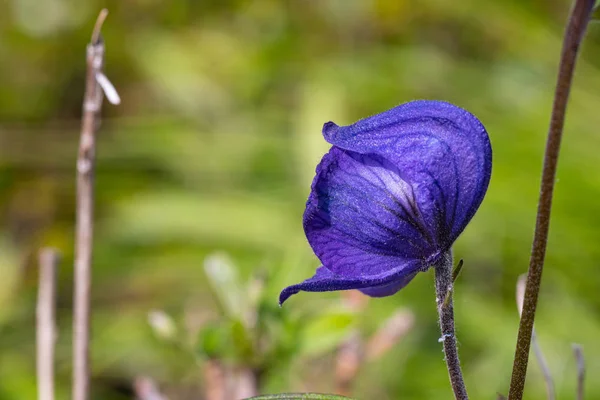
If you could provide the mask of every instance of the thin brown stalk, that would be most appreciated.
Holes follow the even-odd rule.
[[[546,361],[545,357],[537,339],[535,328],[532,331],[532,335],[531,340],[534,352],[535,355],[541,370],[545,381],[548,400],[555,400],[556,398],[554,383],[550,369]],[[522,315],[523,301],[526,283],[526,275],[524,274],[519,277],[517,284],[516,296],[519,315]]]
[[[584,398],[585,369],[585,362],[583,354],[583,349],[581,345],[577,344],[573,344],[572,346],[577,365],[577,395],[576,400],[583,400]]]
[[[96,144],[95,136],[99,124],[103,95],[102,89],[98,81],[97,76],[102,73],[105,48],[100,33],[103,21],[108,13],[105,9],[101,11],[92,34],[92,39],[87,48],[87,68],[80,142],[77,163],[77,182],[74,287],[73,354],[73,400],[88,400],[90,388],[89,344],[90,338],[90,305],[91,269],[93,238],[94,173]]]
[[[56,335],[56,320],[55,316],[56,298],[56,276],[59,260],[59,254],[55,249],[49,248],[43,248],[39,254],[39,277],[36,316],[36,328],[37,360],[36,364],[37,372],[38,400],[54,400],[55,393],[54,386],[54,359]]]
[[[576,0],[565,33],[553,106],[545,153],[535,231],[524,298],[523,312],[520,322],[512,374],[509,392],[509,400],[522,400],[526,376],[532,333],[546,250],[554,186],[561,141],[567,105],[579,47],[589,21],[595,0]]]

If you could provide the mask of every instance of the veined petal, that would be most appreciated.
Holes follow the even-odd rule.
[[[345,277],[367,279],[396,271],[404,265],[417,260],[421,262],[433,255],[438,247],[421,219],[420,212],[416,206],[412,188],[402,177],[397,168],[383,157],[373,154],[361,154],[342,150],[334,146],[323,158],[318,168],[304,215],[304,229],[310,245],[325,267],[334,274]]]
[[[359,121],[352,125],[341,127],[331,122],[324,125],[323,132],[325,139],[335,146],[350,151],[371,156],[376,153],[390,161],[402,175],[403,179],[412,187],[415,201],[428,230],[433,233],[441,251],[446,251],[467,225],[482,201],[490,179],[492,154],[489,139],[484,127],[477,118],[467,111],[446,102],[434,101],[414,101],[396,107],[388,111]]]
[[[376,297],[391,295],[403,287],[420,271],[424,271],[446,253],[473,216],[483,199],[490,179],[492,156],[490,142],[483,125],[470,113],[449,103],[434,101],[415,101],[359,121],[349,126],[340,127],[331,122],[324,125],[323,135],[333,146],[319,164],[306,207],[303,224],[308,241],[323,265],[312,278],[287,288],[281,293],[280,303],[298,291],[324,291],[358,289],[368,295]]]
[[[412,280],[419,270],[420,262],[414,262],[389,270],[385,273],[378,276],[364,277],[346,277],[335,274],[325,267],[322,266],[318,268],[314,276],[298,284],[287,287],[281,293],[279,299],[279,305],[283,304],[289,297],[301,291],[314,292],[319,292],[343,290],[357,289],[370,296],[375,297],[381,297],[393,294],[405,286]]]

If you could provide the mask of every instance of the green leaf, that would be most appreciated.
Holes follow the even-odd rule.
[[[201,329],[198,335],[198,341],[197,348],[200,353],[210,358],[216,357],[217,358],[223,358],[229,349],[228,343],[230,342],[229,332],[221,326],[217,324],[212,325],[207,325]]]
[[[279,307],[276,302],[265,300],[259,304],[257,311],[258,315],[256,329],[257,336],[260,337],[260,350],[257,355],[258,360],[262,365],[266,365],[270,369],[277,368],[277,365],[284,365],[298,353],[299,345],[299,339],[303,325],[302,321],[297,314],[293,316],[289,315],[288,311]]]
[[[253,356],[254,352],[253,343],[248,331],[246,330],[241,321],[235,319],[232,323],[230,328],[231,332],[232,343],[235,349],[235,353],[239,360],[246,363],[250,361]]]
[[[344,399],[349,400],[353,400],[349,398],[342,396],[330,394],[306,393],[284,393],[282,394],[275,394],[265,395],[249,398],[244,400],[342,400]]]

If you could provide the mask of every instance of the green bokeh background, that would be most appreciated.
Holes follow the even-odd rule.
[[[35,310],[37,249],[51,244],[63,252],[58,302],[59,334],[57,349],[58,399],[69,398],[75,161],[85,68],[85,46],[100,7],[111,10],[103,31],[107,45],[106,72],[123,99],[119,107],[106,104],[98,144],[93,300],[93,384],[95,399],[127,399],[132,381],[139,375],[151,376],[176,399],[202,398],[202,361],[191,361],[156,338],[146,321],[149,310],[162,309],[190,331],[222,316],[203,269],[204,257],[216,251],[226,252],[244,280],[259,270],[278,277],[271,298],[276,305],[276,289],[308,277],[319,264],[302,235],[301,216],[315,166],[328,147],[319,132],[324,121],[346,124],[415,98],[442,99],[461,105],[479,117],[489,131],[495,155],[490,189],[477,215],[455,245],[455,256],[466,261],[455,292],[458,334],[466,381],[473,398],[494,398],[496,392],[507,392],[518,322],[514,295],[516,278],[526,271],[532,238],[541,163],[564,24],[570,1],[404,0],[111,0],[4,0],[0,10],[0,400],[35,398]],[[580,58],[565,128],[537,326],[539,338],[553,372],[560,399],[575,397],[575,364],[571,351],[573,341],[584,345],[589,378],[586,387],[589,399],[600,398],[600,301],[600,157],[600,28],[592,23]],[[366,335],[372,332],[399,306],[413,311],[415,326],[395,348],[362,370],[354,386],[357,399],[451,399],[437,331],[432,272],[422,274],[396,296],[371,301],[355,325]],[[263,381],[263,392],[300,390],[333,391],[331,351],[312,356],[296,352]],[[285,304],[289,316],[338,304],[340,294],[299,294]],[[526,389],[526,399],[545,399],[544,385],[538,366],[532,363]]]

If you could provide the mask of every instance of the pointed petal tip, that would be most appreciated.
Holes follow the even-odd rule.
[[[371,297],[384,297],[389,296],[397,292],[408,284],[420,270],[421,261],[414,261],[401,268],[391,271],[387,274],[374,277],[345,277],[333,274],[330,270],[322,266],[317,269],[314,276],[300,283],[289,286],[282,290],[279,296],[279,303],[280,307],[292,296],[302,291],[307,292],[326,292],[357,289]]]
[[[339,127],[335,122],[329,121],[324,124],[322,129],[322,133],[325,138],[326,138],[332,135]]]
[[[280,308],[283,306],[284,302],[288,299],[293,295],[298,293],[300,290],[293,287],[295,286],[289,286],[284,289],[280,292],[278,303]]]

